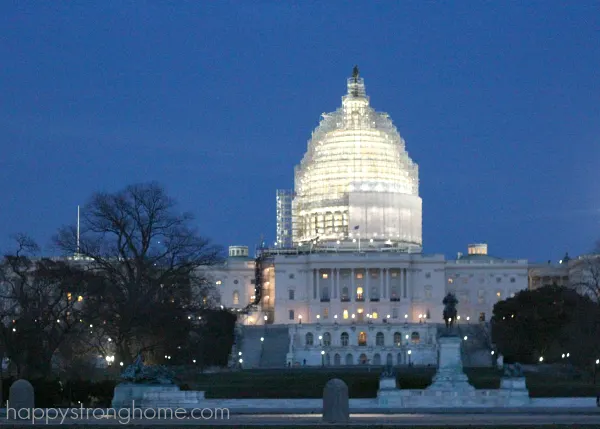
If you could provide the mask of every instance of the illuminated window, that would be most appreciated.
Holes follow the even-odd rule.
[[[377,311],[373,311],[372,316],[373,319],[377,319],[378,318],[378,314]]]
[[[77,301],[80,302],[83,300],[83,296],[78,296],[78,297]]]
[[[72,295],[69,291],[69,293],[67,293],[67,299],[70,300],[72,299]]]
[[[234,291],[233,294],[233,305],[239,305],[239,293],[238,291]]]
[[[448,283],[451,284],[453,283],[453,279],[452,278],[448,278]]]
[[[217,284],[215,285],[221,285],[222,283],[222,281],[221,280],[217,280],[215,283]]]
[[[364,332],[360,332],[358,338],[358,345],[361,346],[366,346],[367,344],[367,334]]]
[[[392,273],[391,271],[391,277],[397,277],[398,273],[393,271]]]
[[[343,310],[343,319],[348,319],[349,315],[348,312],[348,310]]]
[[[358,301],[362,301],[364,298],[363,293],[363,289],[362,287],[358,287],[356,290],[356,300]]]
[[[363,274],[361,273],[357,273],[356,276],[357,279],[361,279],[363,278]]]
[[[329,312],[327,307],[324,307],[322,313],[323,313],[323,317],[324,319],[328,319],[328,316]]]
[[[501,297],[501,293],[499,290],[496,294],[496,296],[500,298]]]
[[[360,307],[357,311],[357,313],[362,314],[363,313],[363,309],[361,308]]]
[[[323,279],[327,279],[328,278],[328,274],[327,273],[323,273],[322,276]]]

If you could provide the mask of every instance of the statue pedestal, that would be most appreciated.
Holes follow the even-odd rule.
[[[507,406],[520,406],[530,404],[530,399],[528,390],[526,386],[526,381],[525,377],[511,377],[509,378],[502,378],[500,388],[507,400]]]
[[[462,341],[460,337],[456,336],[443,336],[439,338],[439,363],[438,370],[433,379],[432,383],[426,390],[445,390],[454,392],[461,391],[474,391],[474,387],[468,383],[468,377],[464,374],[463,369],[460,350]]]
[[[111,407],[116,409],[125,408],[139,408],[143,406],[144,396],[149,393],[179,392],[180,390],[178,386],[173,384],[169,385],[153,384],[121,383],[116,386],[114,390],[114,394]]]

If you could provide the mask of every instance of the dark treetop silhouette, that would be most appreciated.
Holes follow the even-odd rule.
[[[444,321],[446,325],[446,328],[452,328],[456,319],[457,315],[457,311],[456,306],[458,303],[458,301],[454,294],[448,293],[443,300],[444,307],[443,314]]]

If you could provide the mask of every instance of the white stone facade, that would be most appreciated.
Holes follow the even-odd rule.
[[[361,323],[354,322],[349,324],[333,323],[296,324],[290,327],[290,334],[291,346],[288,355],[288,364],[293,365],[322,366],[359,365],[435,365],[437,361],[437,350],[436,343],[437,329],[435,325],[425,323],[411,324],[407,323],[399,324],[377,322]]]

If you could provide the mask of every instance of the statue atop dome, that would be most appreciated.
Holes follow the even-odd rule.
[[[357,65],[355,65],[353,69],[353,72],[352,77],[354,78],[354,82],[358,82],[359,73],[359,69]]]

